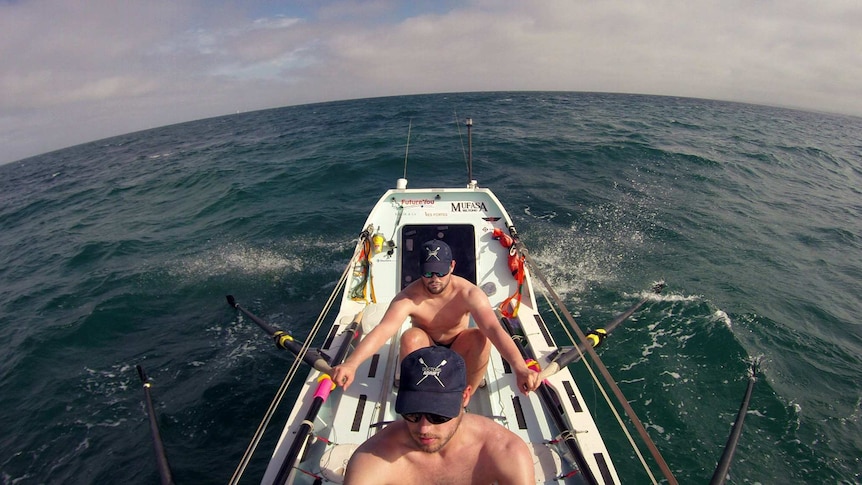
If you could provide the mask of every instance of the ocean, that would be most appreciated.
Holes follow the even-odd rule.
[[[0,480],[4,484],[156,484],[158,476],[136,363],[148,371],[165,446],[177,483],[216,484],[228,482],[293,359],[224,301],[232,293],[246,307],[300,338],[308,332],[348,261],[366,215],[381,194],[405,173],[411,187],[463,185],[467,183],[464,118],[473,118],[473,177],[502,200],[535,260],[585,330],[601,326],[645,295],[652,282],[663,279],[669,287],[609,338],[598,351],[681,484],[709,482],[746,388],[748,361],[763,358],[763,372],[754,391],[729,483],[861,483],[862,471],[862,118],[687,98],[568,92],[496,92],[404,96],[323,103],[244,113],[152,129],[81,145],[0,166],[0,391]],[[579,383],[596,416],[624,483],[649,483],[589,379],[576,367]],[[299,387],[292,388],[241,483],[257,483]]]

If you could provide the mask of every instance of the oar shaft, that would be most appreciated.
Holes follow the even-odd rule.
[[[311,349],[302,350],[303,346],[298,343],[288,334],[275,328],[262,319],[240,305],[236,300],[233,295],[227,295],[226,298],[230,306],[238,310],[254,322],[271,336],[274,340],[277,347],[291,352],[296,356],[302,356],[302,360],[313,368],[323,373],[331,374],[332,369],[327,359],[320,353]]]
[[[275,479],[275,483],[279,485],[285,484],[289,478],[308,440],[314,429],[314,422],[319,412],[332,390],[337,386],[331,381],[331,371],[323,374],[319,379],[319,383],[314,395],[309,409],[292,443]],[[345,336],[336,353],[328,364],[337,366],[346,356],[352,341],[357,338],[364,310],[356,314],[350,325],[344,330]]]
[[[561,369],[579,360],[583,354],[587,352],[585,342],[580,342],[578,346],[560,354],[544,369],[540,372],[539,377],[541,381],[553,375]],[[602,329],[596,331],[586,335],[591,346],[595,348],[613,331],[646,303],[651,298],[643,298],[618,316]],[[667,286],[662,282],[656,284],[651,288],[655,294],[659,294]]]
[[[226,298],[229,305],[237,309],[249,318],[264,330],[271,336],[275,335],[277,329],[273,327],[263,320],[244,308],[240,306],[233,295],[227,295]]]
[[[339,365],[345,358],[350,348],[351,343],[359,336],[359,328],[364,313],[364,309],[357,313],[352,321],[345,330],[345,336],[336,353],[330,361],[330,365]]]
[[[577,464],[579,470],[588,485],[599,484],[586,460],[584,454],[574,436],[574,432],[560,412],[558,403],[550,386],[546,383],[542,382],[536,390],[548,414],[563,437],[563,441]],[[515,344],[524,359],[529,363],[536,365],[535,356],[519,341],[515,338]],[[501,321],[510,336],[514,337],[516,333],[513,323],[508,317],[502,316]]]
[[[150,391],[151,384],[142,366],[137,365],[136,368],[144,390],[145,398],[145,405],[147,412],[157,463],[159,473],[162,485],[173,485],[174,482],[157,421]]]
[[[741,435],[744,421],[750,402],[751,395],[757,378],[759,360],[752,362],[751,373],[745,393],[726,445],[717,467],[710,481],[710,485],[724,485],[736,448]]]

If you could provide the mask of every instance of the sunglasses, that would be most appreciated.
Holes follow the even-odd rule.
[[[424,416],[429,423],[433,425],[437,425],[445,423],[449,421],[453,418],[431,413],[406,413],[401,415],[405,420],[411,423],[417,423]]]
[[[449,272],[442,273],[438,272],[423,272],[421,277],[428,279],[435,275],[439,278],[442,278],[449,274]]]

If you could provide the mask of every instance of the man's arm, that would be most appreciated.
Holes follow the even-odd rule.
[[[535,390],[539,384],[536,373],[528,368],[519,350],[513,340],[504,330],[492,308],[486,295],[479,288],[475,287],[468,292],[468,302],[471,314],[477,326],[491,342],[509,364],[516,375],[519,390],[524,393]]]
[[[399,294],[391,303],[378,325],[362,339],[355,349],[343,363],[333,368],[332,378],[334,383],[347,389],[354,379],[356,370],[360,364],[377,352],[387,340],[393,336],[410,313],[412,306],[412,302]]]

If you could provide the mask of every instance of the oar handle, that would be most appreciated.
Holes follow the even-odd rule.
[[[549,377],[553,376],[555,374],[561,369],[560,365],[556,362],[552,362],[545,368],[540,371],[538,377],[539,381],[543,381]]]

